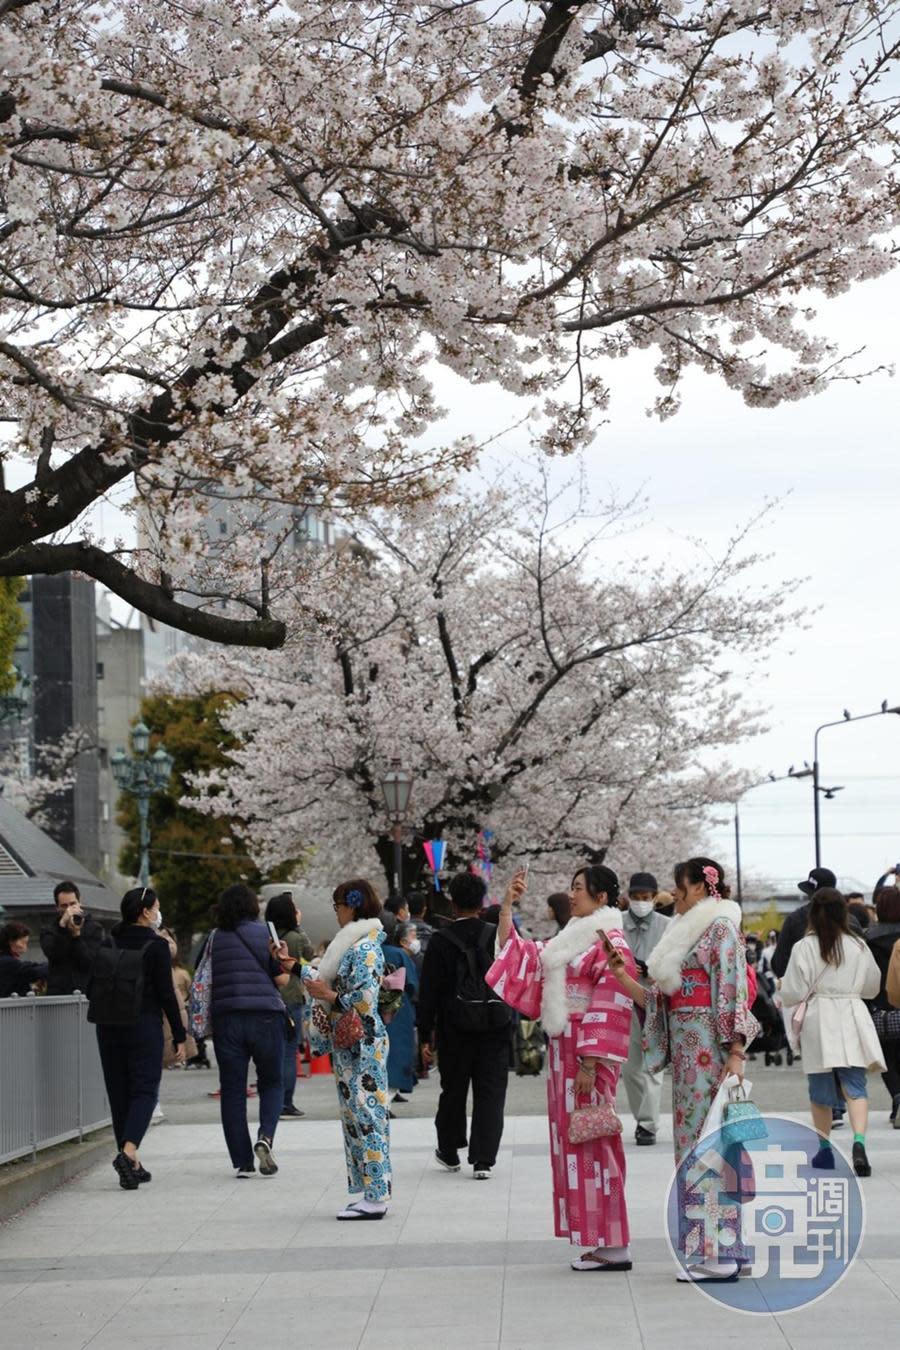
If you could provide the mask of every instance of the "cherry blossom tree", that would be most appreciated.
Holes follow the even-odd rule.
[[[892,0],[680,0],[483,0],[0,0],[0,240],[0,375],[8,473],[0,488],[0,576],[79,569],[155,618],[218,642],[278,647],[286,631],[271,590],[278,563],[269,528],[246,530],[212,555],[203,521],[210,493],[262,507],[347,511],[421,501],[474,457],[479,433],[447,445],[432,380],[441,366],[469,385],[492,384],[526,401],[537,447],[557,453],[588,446],[610,400],[612,361],[639,347],[656,350],[658,387],[647,400],[661,416],[676,411],[680,378],[691,365],[721,377],[755,407],[810,395],[844,373],[843,356],[814,332],[812,302],[891,268],[897,210],[898,8]],[[109,496],[139,515],[135,544],[96,536],[92,508]]]
[[[96,737],[83,727],[74,727],[65,732],[57,741],[37,743],[30,755],[20,742],[10,740],[0,747],[0,790],[11,804],[41,828],[53,833],[59,822],[58,818],[67,796],[75,787],[83,757],[97,753]]]
[[[422,866],[421,839],[447,840],[450,867],[472,861],[479,832],[494,831],[493,861],[533,860],[536,872],[556,876],[575,859],[615,859],[623,866],[671,865],[674,846],[698,838],[704,806],[734,796],[743,781],[722,758],[728,747],[760,728],[729,672],[744,653],[761,662],[779,634],[797,619],[788,602],[792,586],[757,590],[743,533],[715,560],[699,545],[695,564],[681,570],[653,565],[627,545],[628,503],[594,508],[550,492],[545,479],[539,487],[514,485],[400,513],[371,513],[353,545],[322,556],[310,597],[297,596],[298,613],[317,602],[318,622],[299,626],[280,652],[232,652],[180,658],[167,678],[180,690],[228,686],[242,697],[223,717],[236,742],[230,766],[197,778],[204,810],[241,819],[259,860],[273,864],[313,849],[313,874],[391,866],[391,837],[378,784],[395,755],[415,774],[409,831],[413,872]]]

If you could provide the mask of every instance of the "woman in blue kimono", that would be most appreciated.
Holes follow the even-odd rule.
[[[383,949],[385,961],[388,965],[405,970],[406,980],[400,1005],[388,1024],[389,1049],[387,1069],[389,1091],[392,1101],[399,1093],[411,1093],[416,1085],[416,1024],[414,1006],[419,986],[419,971],[407,943],[415,938],[415,926],[409,923],[397,926],[397,945],[387,944]]]
[[[351,1200],[337,1216],[339,1220],[379,1220],[384,1217],[391,1192],[387,1068],[388,1044],[386,1031],[377,1007],[384,965],[383,951],[384,933],[380,919],[381,903],[371,883],[361,879],[341,883],[332,895],[340,930],[323,955],[315,978],[307,978],[308,993],[320,1003],[311,1022],[311,1041],[313,1054],[331,1053],[339,1100]],[[355,1011],[362,1023],[362,1038],[346,1048],[338,1049],[332,1040],[343,1015]]]

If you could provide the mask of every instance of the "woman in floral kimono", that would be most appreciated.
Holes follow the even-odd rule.
[[[311,1024],[312,1054],[330,1053],[336,1078],[351,1198],[362,1193],[362,1199],[351,1200],[337,1218],[341,1220],[379,1220],[384,1217],[391,1192],[387,1071],[388,1037],[377,1007],[384,965],[382,946],[385,937],[380,919],[381,903],[371,884],[363,879],[340,884],[332,895],[340,931],[327,948],[318,967],[317,978],[307,978],[307,991],[328,1010],[324,1017],[314,1012]],[[344,1014],[356,1011],[362,1023],[363,1038],[343,1050],[334,1046],[333,1035]]]
[[[568,1138],[569,1119],[576,1103],[585,1105],[599,1096],[614,1103],[621,1065],[627,1060],[633,1000],[624,995],[608,972],[608,957],[599,937],[607,934],[630,974],[636,969],[622,931],[622,912],[616,907],[619,891],[617,876],[609,868],[595,866],[581,869],[573,878],[570,896],[572,918],[548,943],[526,941],[515,932],[511,908],[526,890],[525,873],[518,873],[507,891],[500,914],[497,939],[500,953],[485,979],[502,999],[529,1019],[539,1017],[550,1040],[548,1094],[555,1233],[586,1250],[570,1264],[580,1271],[626,1271],[632,1268],[625,1194],[625,1155],[620,1133],[574,1145]]]
[[[721,1080],[730,1074],[742,1081],[745,1049],[759,1029],[749,1009],[747,966],[742,936],[740,906],[730,901],[722,867],[707,858],[694,858],[675,867],[675,918],[647,961],[651,987],[642,988],[618,956],[610,954],[610,970],[636,1004],[645,1009],[643,1046],[645,1067],[653,1072],[672,1065],[675,1163],[677,1169],[701,1138],[704,1123]],[[746,1253],[740,1241],[740,1218],[737,1205],[725,1207],[721,1231],[731,1240],[697,1247],[698,1226],[690,1221],[683,1187],[679,1184],[679,1225],[683,1268],[679,1280],[702,1281],[736,1278]]]

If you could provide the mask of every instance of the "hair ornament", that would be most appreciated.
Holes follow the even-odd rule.
[[[346,893],[344,900],[345,904],[352,909],[360,908],[364,902],[363,894],[357,889],[352,889]]]
[[[718,888],[719,884],[719,876],[718,869],[713,866],[704,866],[702,870],[710,897],[718,899],[721,898]]]

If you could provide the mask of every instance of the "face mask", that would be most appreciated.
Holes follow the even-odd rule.
[[[163,921],[162,917],[161,910],[157,910],[154,916],[152,923],[153,929],[159,930],[162,926]]]
[[[419,954],[421,950],[421,943],[420,939],[416,938],[409,942],[408,950],[414,955]]]
[[[655,907],[653,901],[644,901],[630,900],[630,910],[636,918],[643,918],[652,913]]]

